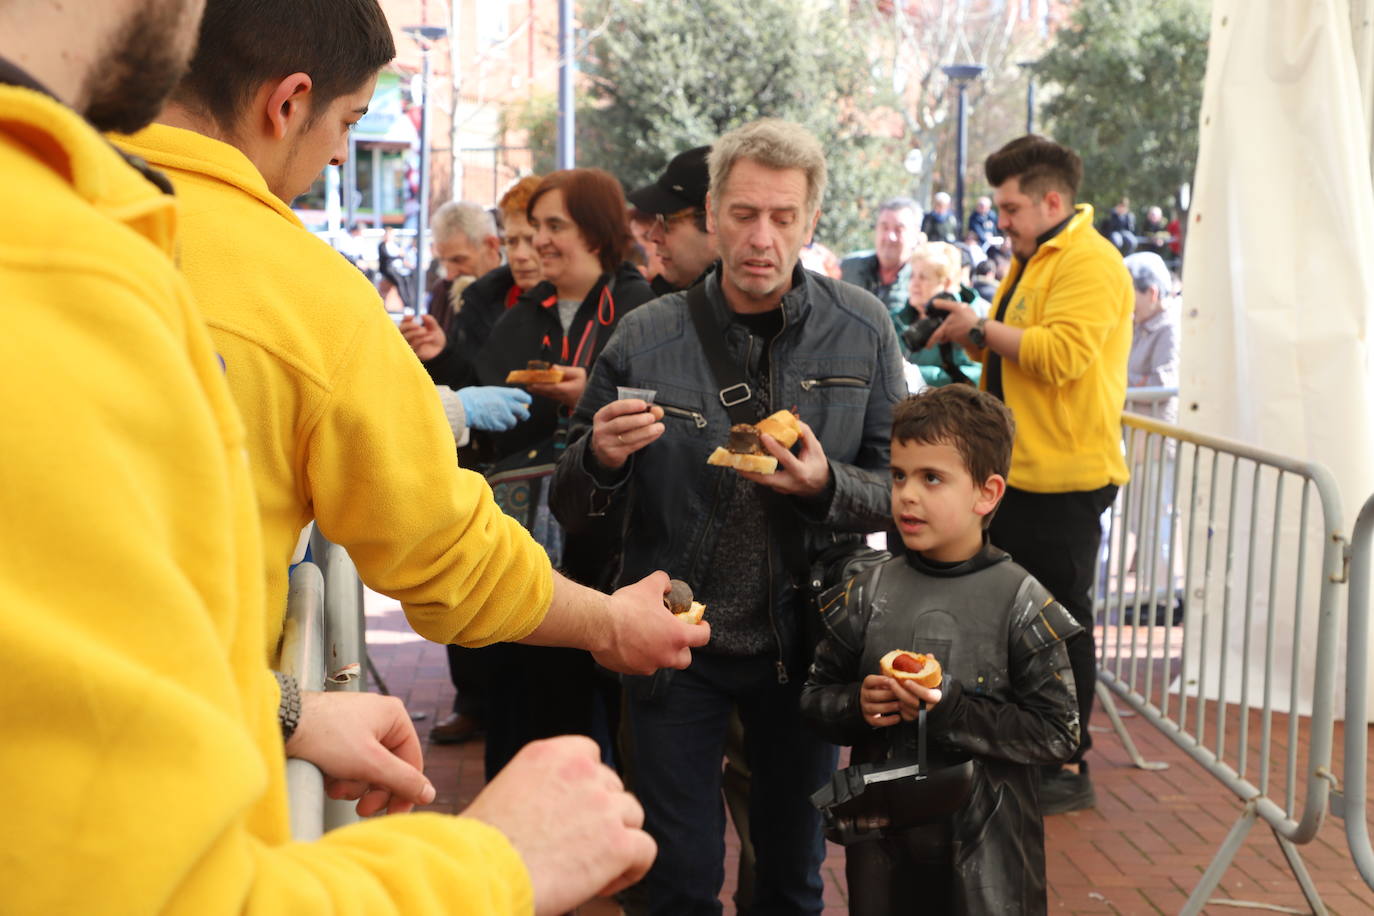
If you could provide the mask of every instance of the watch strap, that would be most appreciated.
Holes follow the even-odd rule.
[[[274,675],[280,688],[280,698],[278,710],[278,717],[284,743],[291,738],[299,722],[301,711],[301,695],[297,681],[292,675],[274,671]]]

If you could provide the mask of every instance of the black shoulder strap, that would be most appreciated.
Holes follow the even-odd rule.
[[[725,345],[724,332],[712,314],[705,290],[705,280],[691,287],[687,292],[688,310],[719,390],[718,397],[734,424],[754,423],[755,418],[749,404],[752,394],[741,366],[730,358]]]

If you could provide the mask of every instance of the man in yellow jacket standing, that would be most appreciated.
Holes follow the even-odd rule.
[[[1073,151],[1041,136],[1029,135],[1013,140],[987,158],[984,168],[999,212],[999,227],[1012,243],[1014,259],[998,290],[994,316],[983,319],[967,306],[957,306],[930,342],[957,341],[985,364],[980,386],[1004,400],[1015,418],[1016,433],[1007,493],[990,526],[990,539],[1041,581],[1085,629],[1082,635],[1067,642],[1079,704],[1081,743],[1069,766],[1046,774],[1041,786],[1041,807],[1046,815],[1091,807],[1096,803],[1083,755],[1092,743],[1088,725],[1096,683],[1091,590],[1101,533],[1099,518],[1129,477],[1122,453],[1121,422],[1132,328],[1133,286],[1118,251],[1094,229],[1092,206],[1074,203],[1082,172],[1081,158]]]
[[[499,510],[482,476],[456,467],[453,440],[430,380],[360,273],[304,228],[287,203],[306,191],[327,164],[345,161],[349,129],[366,113],[379,70],[395,55],[391,33],[377,0],[208,0],[197,53],[155,125],[116,142],[169,175],[178,193],[181,265],[225,365],[225,376],[244,417],[263,529],[269,610],[285,609],[287,567],[302,528],[314,518],[325,536],[348,550],[366,584],[400,601],[414,630],[435,642],[479,645],[505,640],[603,649],[597,659],[615,671],[644,664],[604,650],[616,626],[656,628],[652,636],[684,648],[702,639],[693,626],[656,614],[610,614],[600,631],[569,632],[564,607],[604,603],[604,598],[552,572],[546,554],[519,524]],[[655,585],[647,580],[627,590],[635,599],[605,606],[612,611],[653,600]],[[270,620],[265,655],[275,660],[281,617]]]
[[[404,807],[434,797],[418,770],[418,741],[398,702],[360,694],[340,713],[334,703],[308,704],[284,749],[279,714],[283,697],[263,658],[270,617],[264,614],[262,550],[241,422],[210,340],[174,263],[176,211],[165,178],[121,157],[96,130],[135,131],[153,116],[191,53],[201,8],[200,0],[106,0],[98,5],[9,0],[0,4],[0,285],[9,319],[0,338],[0,558],[0,705],[4,725],[0,772],[12,795],[0,828],[0,880],[6,913],[205,913],[226,912],[561,913],[605,886],[617,887],[642,875],[654,855],[637,806],[583,738],[533,744],[457,818],[408,814],[355,824],[314,843],[288,842],[283,751],[315,762],[331,776],[382,786]],[[511,615],[475,638],[518,636],[523,618],[549,638],[604,651],[628,668],[687,663],[688,650],[674,627],[624,622],[651,616],[659,597],[574,591],[543,614]]]

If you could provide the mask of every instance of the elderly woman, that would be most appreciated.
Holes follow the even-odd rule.
[[[1174,297],[1172,277],[1162,258],[1153,252],[1138,252],[1125,258],[1125,265],[1131,275],[1135,292],[1134,331],[1128,366],[1128,387],[1164,387],[1177,388],[1179,363],[1179,316]],[[1177,417],[1177,396],[1165,400],[1149,401],[1127,399],[1126,409],[1174,423]]]
[[[972,288],[961,284],[963,264],[959,249],[950,243],[928,242],[916,246],[910,259],[911,269],[908,306],[904,323],[906,327],[927,316],[926,308],[936,295],[945,295],[970,306],[980,315],[988,314],[989,305]],[[977,386],[982,370],[981,364],[973,361],[960,346],[929,346],[913,352],[904,338],[902,346],[908,361],[919,367],[925,386],[940,387],[957,380]]]
[[[496,323],[476,364],[480,384],[501,385],[510,371],[523,369],[534,359],[562,368],[562,382],[526,386],[534,398],[531,419],[506,432],[483,436],[483,458],[493,462],[486,474],[499,504],[521,520],[566,574],[585,584],[603,588],[610,580],[618,561],[619,531],[593,530],[567,540],[547,509],[547,484],[562,446],[571,413],[586,386],[588,371],[626,313],[655,297],[640,271],[625,259],[633,241],[622,187],[611,174],[595,168],[552,172],[540,182],[528,199],[526,214],[543,281],[524,292]],[[592,734],[595,702],[619,703],[604,693],[611,686],[599,679],[588,652],[503,644],[489,699],[486,769],[489,779],[528,741],[560,734]]]

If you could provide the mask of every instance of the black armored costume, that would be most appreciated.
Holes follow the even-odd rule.
[[[942,700],[926,715],[929,762],[932,770],[974,760],[973,790],[965,806],[942,822],[886,832],[847,847],[847,872],[852,915],[914,911],[973,914],[1044,914],[1047,909],[1043,824],[1037,797],[1038,766],[1063,763],[1077,747],[1079,726],[1072,672],[1063,640],[1082,629],[1035,579],[1003,552],[986,544],[976,556],[956,565],[933,564],[910,550],[862,573],[829,596],[823,614],[825,628],[802,698],[803,715],[831,742],[852,746],[851,765],[913,759],[917,741],[916,722],[876,728],[866,723],[860,708],[860,684],[866,675],[879,673],[879,659],[893,648],[933,654],[943,666]]]

